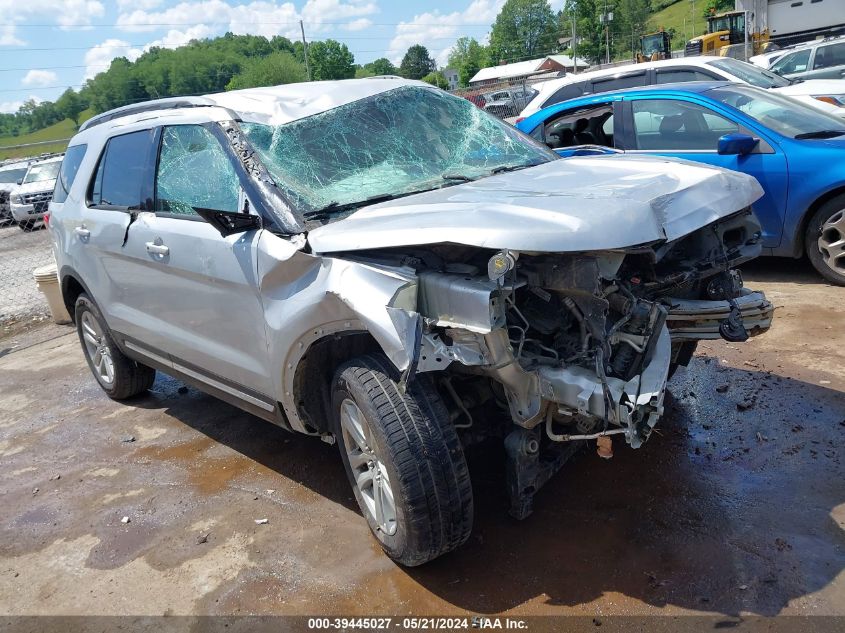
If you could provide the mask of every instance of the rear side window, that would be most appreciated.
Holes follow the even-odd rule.
[[[646,85],[646,77],[645,73],[635,74],[609,78],[604,80],[594,79],[592,83],[593,87],[593,93],[601,93],[611,91],[644,86]]]
[[[845,65],[845,43],[838,43],[817,47],[816,54],[814,60],[813,69],[821,69]]]
[[[76,177],[79,167],[87,149],[87,145],[83,144],[74,146],[68,148],[63,159],[52,198],[53,202],[62,203],[67,199],[69,191]]]
[[[656,83],[660,84],[677,83],[699,81],[711,81],[717,78],[709,73],[693,69],[671,69],[667,70],[656,70]]]
[[[583,94],[584,82],[577,82],[579,83],[569,84],[562,87],[557,91],[548,99],[544,102],[543,107],[545,107],[582,96]]]
[[[126,209],[136,209],[140,207],[142,185],[146,174],[153,131],[145,130],[111,138],[108,142],[99,162],[95,177],[89,191],[89,203],[93,206],[114,207]]]

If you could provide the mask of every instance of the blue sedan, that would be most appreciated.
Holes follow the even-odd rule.
[[[766,191],[753,207],[763,227],[764,254],[799,258],[806,253],[814,267],[829,281],[845,286],[845,120],[824,113],[793,100],[749,85],[720,82],[698,82],[657,86],[586,96],[550,106],[518,122],[517,127],[564,156],[591,151],[622,151],[627,154],[646,153],[682,158],[735,170],[754,176]]]

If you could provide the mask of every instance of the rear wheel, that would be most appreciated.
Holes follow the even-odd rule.
[[[428,376],[417,376],[404,393],[400,390],[394,368],[383,355],[373,354],[350,361],[339,368],[335,377],[332,400],[337,440],[348,477],[361,510],[373,534],[389,557],[406,566],[420,565],[456,548],[466,541],[471,531],[473,514],[472,490],[462,447],[443,403]]]
[[[805,249],[811,262],[818,272],[829,281],[838,285],[845,285],[845,196],[838,196],[821,206],[812,217],[808,225],[805,237]]]
[[[78,298],[75,305],[75,320],[78,334],[88,365],[101,388],[112,398],[118,400],[129,398],[148,390],[155,380],[155,370],[126,357],[116,345],[104,320],[97,306],[84,292]]]

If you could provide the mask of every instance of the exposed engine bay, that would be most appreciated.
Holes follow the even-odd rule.
[[[760,254],[760,225],[748,208],[673,241],[609,251],[555,254],[489,250],[451,244],[366,253],[368,263],[414,269],[417,276],[417,309],[422,318],[416,355],[402,380],[409,381],[421,372],[442,372],[438,383],[465,444],[492,436],[503,436],[508,457],[508,475],[512,514],[520,518],[530,514],[533,494],[585,440],[598,440],[600,453],[609,451],[608,436],[619,435],[634,449],[647,440],[662,414],[665,386],[675,367],[688,364],[698,340],[722,338],[740,342],[769,329],[774,309],[762,294],[745,289],[736,266]]]

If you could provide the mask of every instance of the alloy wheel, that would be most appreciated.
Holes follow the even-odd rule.
[[[821,232],[818,241],[818,246],[826,265],[839,274],[845,275],[845,208],[835,213],[822,225]]]
[[[397,526],[395,500],[387,470],[375,451],[371,429],[365,415],[352,399],[346,397],[340,405],[340,422],[347,459],[368,514],[380,531],[388,535],[395,534]]]
[[[91,361],[94,371],[98,378],[104,385],[109,386],[113,385],[115,372],[113,359],[99,323],[89,311],[85,311],[82,315],[81,321],[82,335],[88,357]]]

